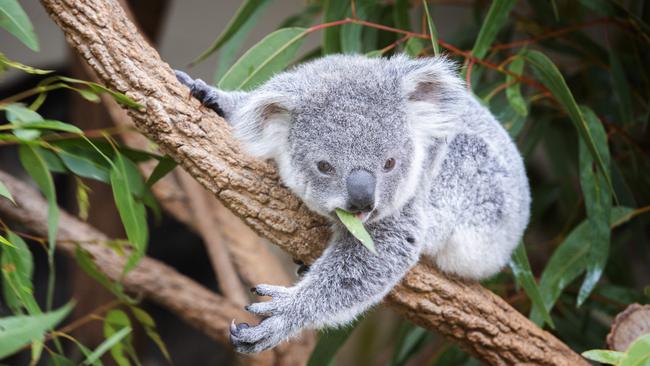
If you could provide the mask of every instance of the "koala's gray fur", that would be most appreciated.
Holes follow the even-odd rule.
[[[331,219],[334,234],[326,251],[292,288],[264,285],[256,286],[257,294],[271,296],[273,300],[248,305],[247,310],[265,318],[258,326],[240,324],[231,326],[231,340],[237,351],[247,353],[268,349],[305,328],[320,328],[346,324],[373,305],[378,303],[424,254],[442,270],[464,278],[481,279],[493,275],[504,266],[521,238],[529,218],[530,195],[522,159],[507,133],[489,112],[465,88],[450,62],[442,58],[410,59],[404,56],[381,58],[335,55],[310,62],[278,75],[251,92],[229,92],[216,89],[177,71],[179,80],[190,87],[193,95],[225,117],[233,125],[235,134],[252,155],[276,161],[283,182],[313,210]],[[351,173],[360,170],[371,173],[373,178],[374,205],[370,214],[360,214],[376,245],[376,256],[362,246],[336,219],[335,208],[347,208],[349,197],[347,182]],[[328,161],[333,171],[319,172],[317,163]],[[384,168],[389,158],[395,158],[395,167],[387,173]]]

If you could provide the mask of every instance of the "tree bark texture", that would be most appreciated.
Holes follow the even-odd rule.
[[[64,32],[68,41],[88,63],[107,86],[126,94],[145,107],[141,110],[128,110],[136,127],[177,161],[197,180],[258,233],[274,242],[296,258],[309,262],[320,255],[329,235],[328,226],[324,219],[310,212],[305,205],[279,182],[277,172],[272,164],[256,160],[244,154],[232,136],[228,124],[213,112],[200,107],[199,101],[189,98],[188,89],[177,82],[172,70],[145,41],[115,0],[40,0],[52,18]],[[390,293],[387,304],[417,324],[445,335],[482,360],[491,364],[587,365],[584,360],[551,334],[539,328],[498,297],[479,285],[450,279],[424,264],[420,264]]]

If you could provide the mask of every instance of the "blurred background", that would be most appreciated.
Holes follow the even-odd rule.
[[[647,126],[650,118],[649,39],[650,4],[643,1],[543,1],[515,1],[492,45],[500,45],[481,56],[494,65],[507,68],[523,46],[541,51],[557,65],[578,102],[593,109],[605,140],[599,142],[611,157],[610,173],[617,199],[611,205],[627,209],[607,236],[606,244],[585,234],[584,220],[589,220],[592,195],[584,192],[590,176],[597,177],[599,171],[581,157],[579,132],[555,97],[523,85],[524,114],[505,93],[514,84],[496,69],[475,65],[469,79],[475,92],[508,129],[524,154],[533,192],[533,217],[525,239],[530,275],[540,288],[524,288],[510,268],[484,284],[552,332],[578,352],[606,346],[605,337],[615,316],[632,303],[646,304],[650,298],[650,227],[647,213],[650,202],[650,137]],[[224,30],[241,5],[240,1],[160,0],[128,0],[134,18],[168,64],[213,84],[237,58],[271,32],[286,24],[307,26],[323,23],[323,8],[331,5],[329,1],[270,0],[238,48],[224,48],[191,68],[187,65],[206,50]],[[339,365],[471,365],[480,363],[434,333],[415,327],[386,309],[377,308],[362,319],[336,357]],[[150,237],[148,253],[212,290],[219,292],[209,254],[187,215],[170,213],[169,205],[164,202],[161,220],[149,216]],[[8,59],[89,81],[91,77],[65,41],[62,33],[36,0],[20,1],[31,20],[42,47],[35,53],[9,34],[0,30],[0,50]],[[158,330],[176,365],[226,365],[241,362],[230,350],[189,326],[168,311],[144,300],[143,306],[156,321]],[[428,1],[439,38],[463,50],[472,50],[494,1]],[[57,283],[55,305],[75,299],[74,317],[80,317],[113,300],[114,296],[80,270],[73,259],[57,255]],[[87,131],[114,127],[114,121],[103,105],[88,103],[70,90],[53,90],[38,112],[45,117],[69,122]],[[126,237],[108,185],[84,179],[90,189],[88,222],[112,238]],[[427,33],[426,19],[420,1],[358,1],[363,16],[376,23],[397,26],[392,14],[398,5],[408,3],[409,24],[415,32]],[[429,42],[408,45],[389,31],[365,37],[368,28],[364,28],[359,51],[383,50],[383,55],[404,51],[418,57],[434,54]],[[0,78],[0,100],[36,85],[43,77],[10,70]],[[159,365],[167,362],[154,343],[140,331],[134,334],[134,345],[142,365]],[[55,177],[60,206],[77,213],[76,179],[59,173]],[[601,274],[577,307],[576,301],[585,287],[582,274],[595,264],[582,261],[593,252],[606,252]],[[19,161],[16,147],[0,146],[0,169],[29,180]],[[76,329],[73,336],[92,349],[105,340],[100,321]],[[34,288],[41,303],[48,276],[45,252],[33,249],[35,260]],[[294,60],[304,60],[322,53],[323,33],[315,32],[307,37]],[[295,279],[297,266],[283,253],[265,242],[264,247],[276,256],[288,279]],[[25,351],[3,362],[14,365],[28,364],[30,355]],[[532,290],[539,291],[548,309],[542,311],[529,299]],[[174,201],[174,192],[154,192],[158,199]],[[469,59],[452,53],[465,72]],[[527,64],[524,74],[541,79]],[[71,348],[70,359],[80,359],[79,351]],[[345,2],[343,14],[350,15],[350,2]],[[554,329],[547,323],[545,313],[552,319]],[[11,312],[2,305],[1,316]],[[108,356],[104,364],[115,364]],[[516,45],[521,40],[533,41]]]

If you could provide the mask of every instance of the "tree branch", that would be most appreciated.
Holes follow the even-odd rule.
[[[329,234],[325,220],[310,212],[299,200],[280,184],[276,171],[271,164],[258,161],[243,154],[232,137],[228,125],[214,113],[200,108],[198,101],[188,98],[188,90],[177,82],[171,69],[143,39],[114,0],[41,0],[51,17],[63,30],[69,42],[91,66],[107,86],[127,94],[146,108],[140,111],[128,111],[137,127],[147,136],[156,142],[196,179],[257,232],[273,241],[295,257],[309,262],[320,254]],[[551,334],[540,329],[494,294],[476,284],[453,280],[424,265],[418,265],[390,295],[387,303],[417,324],[436,331],[452,339],[484,361],[493,364],[588,365],[584,360]]]

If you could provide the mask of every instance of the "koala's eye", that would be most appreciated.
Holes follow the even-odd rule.
[[[331,164],[326,161],[320,161],[317,163],[317,167],[320,172],[326,174],[332,174],[334,171],[334,169]]]
[[[395,166],[396,165],[396,161],[394,158],[391,158],[387,159],[384,165],[384,171],[388,172],[392,170]]]

